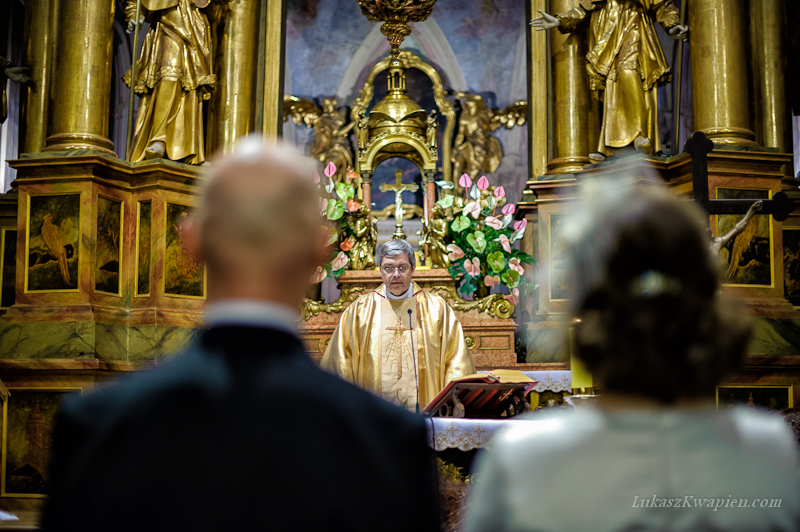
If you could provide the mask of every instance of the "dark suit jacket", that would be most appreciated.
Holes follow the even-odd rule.
[[[116,531],[276,530],[429,531],[439,530],[438,493],[433,455],[426,444],[426,429],[422,418],[408,413],[315,367],[296,337],[277,330],[254,327],[219,327],[203,333],[186,354],[159,368],[131,376],[112,387],[66,400],[57,417],[51,471],[51,493],[43,514],[44,530]]]

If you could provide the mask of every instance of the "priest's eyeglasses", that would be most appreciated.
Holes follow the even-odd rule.
[[[410,266],[402,265],[398,267],[390,266],[385,266],[381,269],[388,275],[392,274],[397,270],[401,274],[406,274],[410,270]]]

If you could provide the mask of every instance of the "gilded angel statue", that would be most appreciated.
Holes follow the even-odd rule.
[[[364,270],[371,269],[375,266],[374,259],[375,250],[377,242],[377,220],[371,218],[369,209],[365,205],[361,205],[357,210],[349,215],[346,222],[348,227],[353,232],[353,244],[349,251],[349,256],[352,270]]]
[[[293,122],[298,125],[304,124],[314,130],[310,152],[311,157],[320,160],[325,167],[332,161],[335,165],[337,170],[333,177],[338,182],[343,180],[348,170],[353,167],[353,150],[349,136],[356,122],[347,123],[344,113],[340,113],[337,107],[337,100],[333,98],[322,99],[322,108],[318,107],[310,100],[288,95],[284,99],[284,122],[291,115]]]
[[[449,224],[443,208],[438,204],[434,204],[429,220],[423,222],[423,229],[417,233],[421,233],[419,241],[420,250],[423,251],[425,246],[427,246],[427,257],[431,257],[431,262],[434,267],[446,269],[450,266],[446,241],[448,234],[448,228]],[[421,260],[425,262],[425,254],[421,253]]]
[[[502,160],[502,150],[499,140],[492,136],[492,132],[504,125],[508,130],[517,125],[524,125],[527,115],[527,101],[518,101],[502,110],[490,110],[480,95],[459,92],[454,96],[464,100],[462,112],[459,119],[459,126],[455,141],[455,149],[452,157],[453,171],[453,176],[459,176],[465,173],[476,179],[481,173],[491,173],[496,171]]]

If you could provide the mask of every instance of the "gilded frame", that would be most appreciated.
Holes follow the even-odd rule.
[[[18,229],[15,227],[2,227],[0,230],[0,309],[6,309],[10,307],[2,306],[2,292],[5,281],[4,274],[6,257],[5,254],[6,241],[8,233],[13,231],[17,235]],[[16,289],[16,275],[14,275],[14,292]],[[13,253],[15,261],[16,245],[14,245]],[[16,235],[15,236],[15,244],[16,242]]]
[[[85,254],[82,250],[82,229],[81,210],[83,194],[80,192],[66,192],[64,193],[54,193],[28,194],[26,200],[26,220],[25,243],[24,270],[24,284],[23,289],[24,293],[80,293],[80,277]],[[31,226],[31,199],[47,196],[78,196],[77,229],[78,237],[76,242],[77,246],[76,252],[78,256],[76,288],[60,289],[29,289],[29,264],[30,248]]]
[[[97,213],[96,217],[95,244],[95,256],[94,273],[95,277],[94,284],[94,292],[117,297],[121,297],[122,291],[122,276],[124,241],[124,225],[125,201],[101,194],[98,194],[96,205]],[[117,279],[117,293],[104,290],[97,289],[97,273],[100,268],[98,261],[97,247],[99,240],[99,232],[100,200],[101,198],[110,202],[118,203],[120,208],[119,221],[119,237],[117,257],[118,266]]]
[[[547,227],[549,254],[547,262],[548,272],[548,283],[547,287],[548,299],[551,302],[555,301],[562,302],[570,301],[568,297],[553,297],[553,284],[556,279],[554,272],[554,262],[558,252],[562,247],[563,242],[561,236],[557,239],[553,239],[553,217],[563,217],[565,220],[567,216],[572,216],[568,213],[558,212],[547,212],[548,220]],[[558,240],[558,249],[555,241]]]
[[[724,384],[716,387],[715,392],[716,407],[720,408],[720,389],[742,389],[757,390],[776,389],[785,390],[787,394],[787,406],[785,408],[794,408],[794,386],[791,384],[756,385],[746,384]],[[764,409],[769,407],[760,406]]]
[[[152,233],[153,225],[153,199],[137,200],[136,225],[136,234],[134,266],[134,297],[148,297],[151,295],[152,283],[152,249],[153,237]],[[149,233],[148,238],[150,250],[148,251],[149,255],[147,263],[148,271],[148,289],[146,293],[139,293],[139,273],[141,232],[141,212],[143,204],[149,204],[150,208],[150,217],[148,225],[149,229]]]
[[[78,387],[21,387],[17,388],[8,388],[12,395],[3,403],[2,412],[2,451],[0,454],[0,497],[29,498],[33,498],[37,499],[46,498],[48,494],[42,493],[10,492],[6,490],[8,481],[7,476],[9,464],[9,403],[13,401],[21,393],[59,393],[68,394],[72,392],[82,393],[84,388]],[[52,435],[52,424],[54,420],[55,412],[51,412],[49,421],[50,425],[49,431]],[[49,443],[52,443],[52,436]],[[36,402],[38,405],[38,397]]]
[[[189,295],[176,293],[167,291],[167,284],[169,272],[169,247],[168,238],[170,230],[170,206],[176,206],[191,210],[195,209],[194,206],[176,202],[172,202],[166,201],[165,206],[164,226],[165,234],[164,263],[162,285],[164,296],[169,297],[183,299],[191,299],[202,300],[206,299],[207,289],[207,280],[206,269],[204,265],[199,266],[202,272],[202,295]]]
[[[775,288],[775,268],[774,231],[774,223],[771,215],[756,214],[756,216],[766,216],[768,219],[768,228],[770,256],[770,284],[727,283],[723,281],[723,286],[753,288]],[[720,189],[731,190],[750,190],[767,193],[767,198],[762,199],[772,199],[773,193],[772,188],[756,187],[747,187],[737,186],[719,185],[715,187],[715,197],[720,200],[719,193]],[[728,216],[726,215],[715,215],[715,220],[716,236],[720,237],[720,216]]]
[[[800,294],[796,297],[791,297],[791,294],[787,293],[787,281],[789,277],[790,264],[787,264],[786,260],[787,258],[786,254],[789,249],[785,236],[787,231],[790,231],[796,234],[800,237],[800,227],[788,227],[784,224],[782,228],[783,244],[783,255],[782,259],[784,262],[784,277],[783,281],[784,289],[784,296],[792,303],[795,308],[800,308],[800,305],[796,304],[800,302]],[[792,251],[796,251],[798,259],[800,259],[800,244],[797,250],[790,250]],[[798,279],[798,285],[800,285],[800,279]]]

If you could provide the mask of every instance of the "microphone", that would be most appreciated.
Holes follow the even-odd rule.
[[[409,322],[410,334],[411,338],[412,360],[414,367],[415,376],[416,384],[416,412],[418,415],[420,411],[419,400],[419,381],[416,364],[416,360],[417,354],[414,348],[414,337],[412,321],[412,310],[408,309]]]

